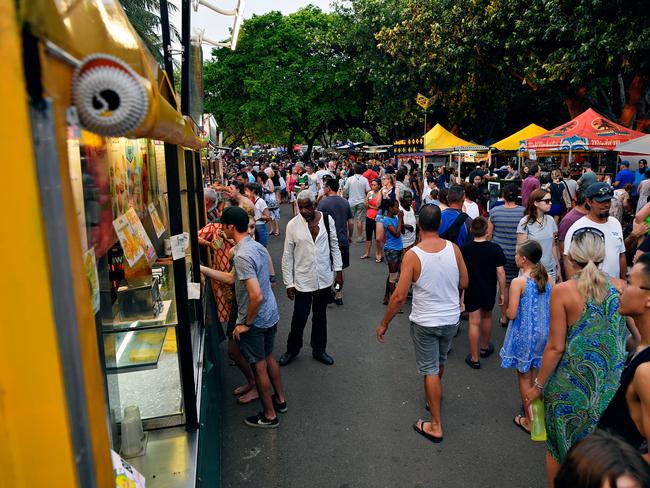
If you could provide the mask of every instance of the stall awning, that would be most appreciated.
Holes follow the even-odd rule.
[[[566,123],[541,135],[522,141],[521,151],[534,150],[539,152],[546,151],[612,151],[619,144],[643,136],[644,134],[622,126],[605,118],[592,109],[588,109],[577,117]]]
[[[140,137],[156,139],[194,149],[198,149],[205,145],[195,127],[175,108],[165,99],[162,92],[174,89],[169,85],[164,72],[146,48],[130,23],[119,2],[111,0],[80,0],[69,2],[54,0],[26,0],[21,3],[21,21],[27,24],[34,35],[64,51],[73,60],[82,61],[90,56],[100,57],[103,61],[92,61],[97,64],[112,64],[118,68],[123,64],[133,71],[138,81],[143,87],[146,99],[146,114],[137,125],[121,134],[110,134],[131,137]],[[124,73],[128,71],[120,68],[117,72]],[[138,95],[136,100],[143,98]]]
[[[503,139],[491,145],[495,148],[501,151],[518,151],[520,148],[520,141],[528,139],[540,135],[547,132],[547,130],[535,124],[531,124],[526,127]]]
[[[633,154],[650,155],[650,134],[617,145],[615,148],[616,151]]]
[[[447,151],[480,150],[487,150],[487,147],[481,146],[462,139],[454,135],[439,124],[436,124],[431,130],[424,135],[424,152],[435,151]]]

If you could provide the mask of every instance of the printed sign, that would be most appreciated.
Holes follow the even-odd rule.
[[[154,204],[150,203],[148,206],[148,208],[156,234],[157,238],[160,238],[164,233],[166,229],[160,217]]]

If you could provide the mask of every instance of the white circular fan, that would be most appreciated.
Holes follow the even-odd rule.
[[[96,54],[85,58],[75,73],[73,80],[72,98],[81,123],[85,129],[101,135],[112,136],[122,136],[131,132],[143,121],[148,111],[148,98],[146,88],[140,76],[136,73],[124,62],[118,58],[107,54]]]

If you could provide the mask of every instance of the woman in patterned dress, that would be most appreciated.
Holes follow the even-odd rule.
[[[279,231],[280,209],[279,204],[276,198],[274,185],[271,179],[266,173],[260,172],[258,175],[258,181],[262,187],[263,198],[267,204],[271,218],[270,223],[271,228],[269,234],[277,236],[279,235]]]
[[[620,280],[609,277],[597,267],[605,258],[604,235],[598,228],[583,228],[574,234],[569,254],[571,280],[553,287],[550,306],[551,317],[549,339],[543,355],[541,368],[533,386],[524,394],[527,404],[544,393],[545,419],[547,435],[547,451],[546,460],[548,481],[551,487],[559,468],[573,444],[590,434],[595,428],[598,421],[617,389],[625,360],[625,321],[619,314],[619,291],[625,284]]]

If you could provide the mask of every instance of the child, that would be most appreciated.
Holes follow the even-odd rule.
[[[469,314],[469,326],[468,335],[470,347],[470,353],[466,356],[465,361],[472,369],[480,369],[479,354],[482,359],[489,357],[494,351],[494,346],[490,341],[490,337],[492,325],[492,310],[495,304],[495,298],[498,281],[499,287],[499,306],[504,302],[505,278],[505,256],[500,246],[487,240],[488,228],[488,221],[483,217],[477,217],[471,222],[470,230],[474,239],[463,246],[461,251],[469,273],[469,285],[464,294],[465,309]],[[482,337],[480,352],[478,343],[480,333]]]
[[[386,236],[384,247],[384,254],[389,270],[389,276],[387,280],[385,295],[383,303],[387,305],[397,283],[403,248],[402,233],[404,232],[403,223],[403,213],[400,209],[399,203],[397,199],[391,199],[388,203],[386,216],[385,214],[382,220]]]
[[[550,295],[552,282],[541,261],[543,251],[541,246],[537,241],[529,240],[522,243],[516,250],[515,261],[522,274],[511,282],[508,305],[506,316],[511,320],[500,353],[503,368],[516,368],[522,404],[525,404],[525,393],[533,387],[536,374],[535,370],[540,367],[542,355],[547,341],[549,328]],[[512,421],[521,429],[530,434],[530,413],[524,408],[524,415],[517,415]]]

